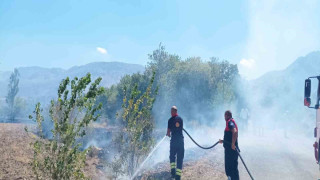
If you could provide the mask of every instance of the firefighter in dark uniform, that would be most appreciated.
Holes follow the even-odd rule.
[[[177,112],[177,108],[178,107],[174,106],[171,109],[171,117],[168,121],[168,123],[167,136],[171,137],[170,144],[170,154],[169,159],[170,157],[171,172],[172,178],[176,178],[174,179],[179,180],[181,179],[182,170],[182,167],[184,155],[184,139],[182,131],[183,129],[183,122],[182,118],[178,116]]]
[[[237,147],[239,151],[238,142],[238,128],[236,123],[232,117],[232,112],[228,110],[229,111],[226,111],[224,115],[226,123],[226,127],[224,133],[224,139],[219,142],[222,143],[223,141],[223,146],[225,149],[225,171],[228,178],[228,179],[235,180],[239,180],[238,161],[238,153],[236,150]]]

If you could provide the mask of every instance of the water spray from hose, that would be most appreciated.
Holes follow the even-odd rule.
[[[150,158],[155,151],[156,150],[158,149],[161,143],[165,140],[166,136],[164,136],[157,144],[149,154],[147,157],[141,164],[135,172],[131,177],[130,180],[133,180],[135,177],[140,171],[143,167],[144,165]]]

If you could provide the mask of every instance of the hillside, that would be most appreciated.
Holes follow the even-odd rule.
[[[20,75],[20,84],[19,86],[20,90],[18,96],[39,101],[48,101],[56,94],[58,85],[62,79],[67,77],[74,78],[75,76],[80,77],[84,76],[89,71],[92,75],[92,80],[100,76],[103,80],[101,81],[102,86],[108,87],[119,82],[122,77],[127,74],[132,74],[138,72],[143,72],[145,68],[141,65],[116,62],[96,62],[81,66],[75,66],[71,68],[66,70],[58,68],[27,67],[22,67],[18,68]],[[4,97],[6,95],[8,82],[11,72],[0,72],[0,97]]]
[[[310,76],[320,75],[320,51],[316,51],[308,54],[304,57],[300,57],[285,69],[280,71],[272,71],[265,74],[259,78],[255,80],[252,80],[251,84],[253,84],[257,87],[263,88],[268,87],[274,86],[275,87],[284,87],[290,85],[290,88],[293,84],[295,88],[291,88],[287,89],[287,92],[292,92],[290,91],[296,92],[300,92],[301,89],[303,89],[303,84],[305,79]],[[281,91],[281,89],[275,89],[273,90]]]
[[[284,70],[268,72],[259,78],[251,81],[249,81],[249,85],[245,90],[250,109],[252,109],[252,117],[258,117],[262,121],[266,121],[265,125],[274,127],[279,126],[280,128],[284,128],[283,124],[287,123],[286,128],[294,127],[296,131],[305,134],[312,133],[314,116],[315,115],[314,111],[303,106],[304,90],[304,81],[306,78],[320,74],[320,51],[310,53],[303,57],[300,57],[296,60]],[[313,96],[315,96],[317,82],[314,79],[312,88]],[[270,122],[282,122],[279,124],[273,124]],[[315,103],[315,99],[313,99],[313,104]],[[298,122],[296,123],[290,123],[292,122]]]
[[[281,71],[276,71],[268,73],[258,79],[249,82],[246,93],[251,111],[251,119],[247,132],[240,130],[239,139],[241,153],[254,177],[258,179],[316,179],[318,175],[318,166],[314,161],[312,144],[314,139],[310,134],[313,129],[314,121],[308,116],[315,112],[303,106],[303,80],[309,76],[320,74],[320,52],[314,52],[298,59],[287,68]],[[1,170],[0,179],[30,179],[34,178],[29,164],[32,158],[32,150],[29,145],[33,138],[25,132],[23,124],[9,124],[1,123],[0,128],[0,147]],[[74,67],[68,70],[58,69],[46,69],[37,67],[21,68],[21,87],[28,88],[44,96],[55,93],[58,82],[65,76],[71,77],[84,75],[88,69],[92,71],[93,77],[104,76],[106,80],[110,77],[109,81],[104,81],[103,85],[108,86],[108,82],[112,81],[117,82],[117,72],[120,78],[122,72],[134,72],[117,64],[111,66],[98,63],[93,63],[85,66]],[[224,174],[223,149],[221,145],[209,150],[202,150],[197,147],[185,135],[185,153],[183,173],[183,179],[226,179]],[[168,159],[169,154],[169,140],[167,140],[153,156],[149,162],[141,171],[136,178],[141,180],[152,179],[168,179],[170,175]],[[99,158],[106,157],[111,158],[109,149],[110,145],[106,143],[105,147],[96,146],[100,149],[97,154],[102,156],[89,158],[86,164],[86,174],[95,179],[108,179],[111,173],[103,171],[107,164],[102,164]],[[223,130],[218,127],[214,127],[218,129],[207,129],[199,128],[199,132],[193,132],[195,139],[205,146],[223,136]],[[239,158],[239,169],[241,179],[250,179],[247,173]],[[287,131],[291,126],[300,129],[293,131]],[[104,141],[108,141],[107,135],[103,135]],[[101,134],[96,127],[93,132]],[[88,134],[87,139],[93,138],[92,134]],[[28,87],[26,82],[33,85]],[[307,138],[302,134],[309,134]],[[98,144],[103,144],[101,139]]]

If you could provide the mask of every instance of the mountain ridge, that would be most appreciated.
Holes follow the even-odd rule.
[[[20,74],[20,90],[18,96],[26,98],[37,99],[50,99],[56,95],[57,89],[61,80],[67,77],[72,78],[85,76],[89,72],[91,73],[92,79],[96,79],[98,77],[102,77],[101,86],[108,87],[119,82],[122,77],[126,75],[144,71],[144,66],[137,64],[132,64],[120,62],[93,62],[85,65],[75,66],[67,69],[57,68],[47,68],[38,66],[22,67],[17,68]],[[4,97],[6,95],[9,79],[11,72],[9,71],[2,71],[0,74],[0,96]]]

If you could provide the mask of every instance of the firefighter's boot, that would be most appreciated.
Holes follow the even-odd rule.
[[[181,178],[182,170],[177,168],[176,171],[176,173],[175,180],[180,180]]]
[[[175,178],[176,174],[176,163],[174,162],[170,164],[171,166],[171,177],[174,178]]]
[[[176,174],[176,169],[174,168],[172,169],[171,170],[171,177],[174,178],[175,178]]]

